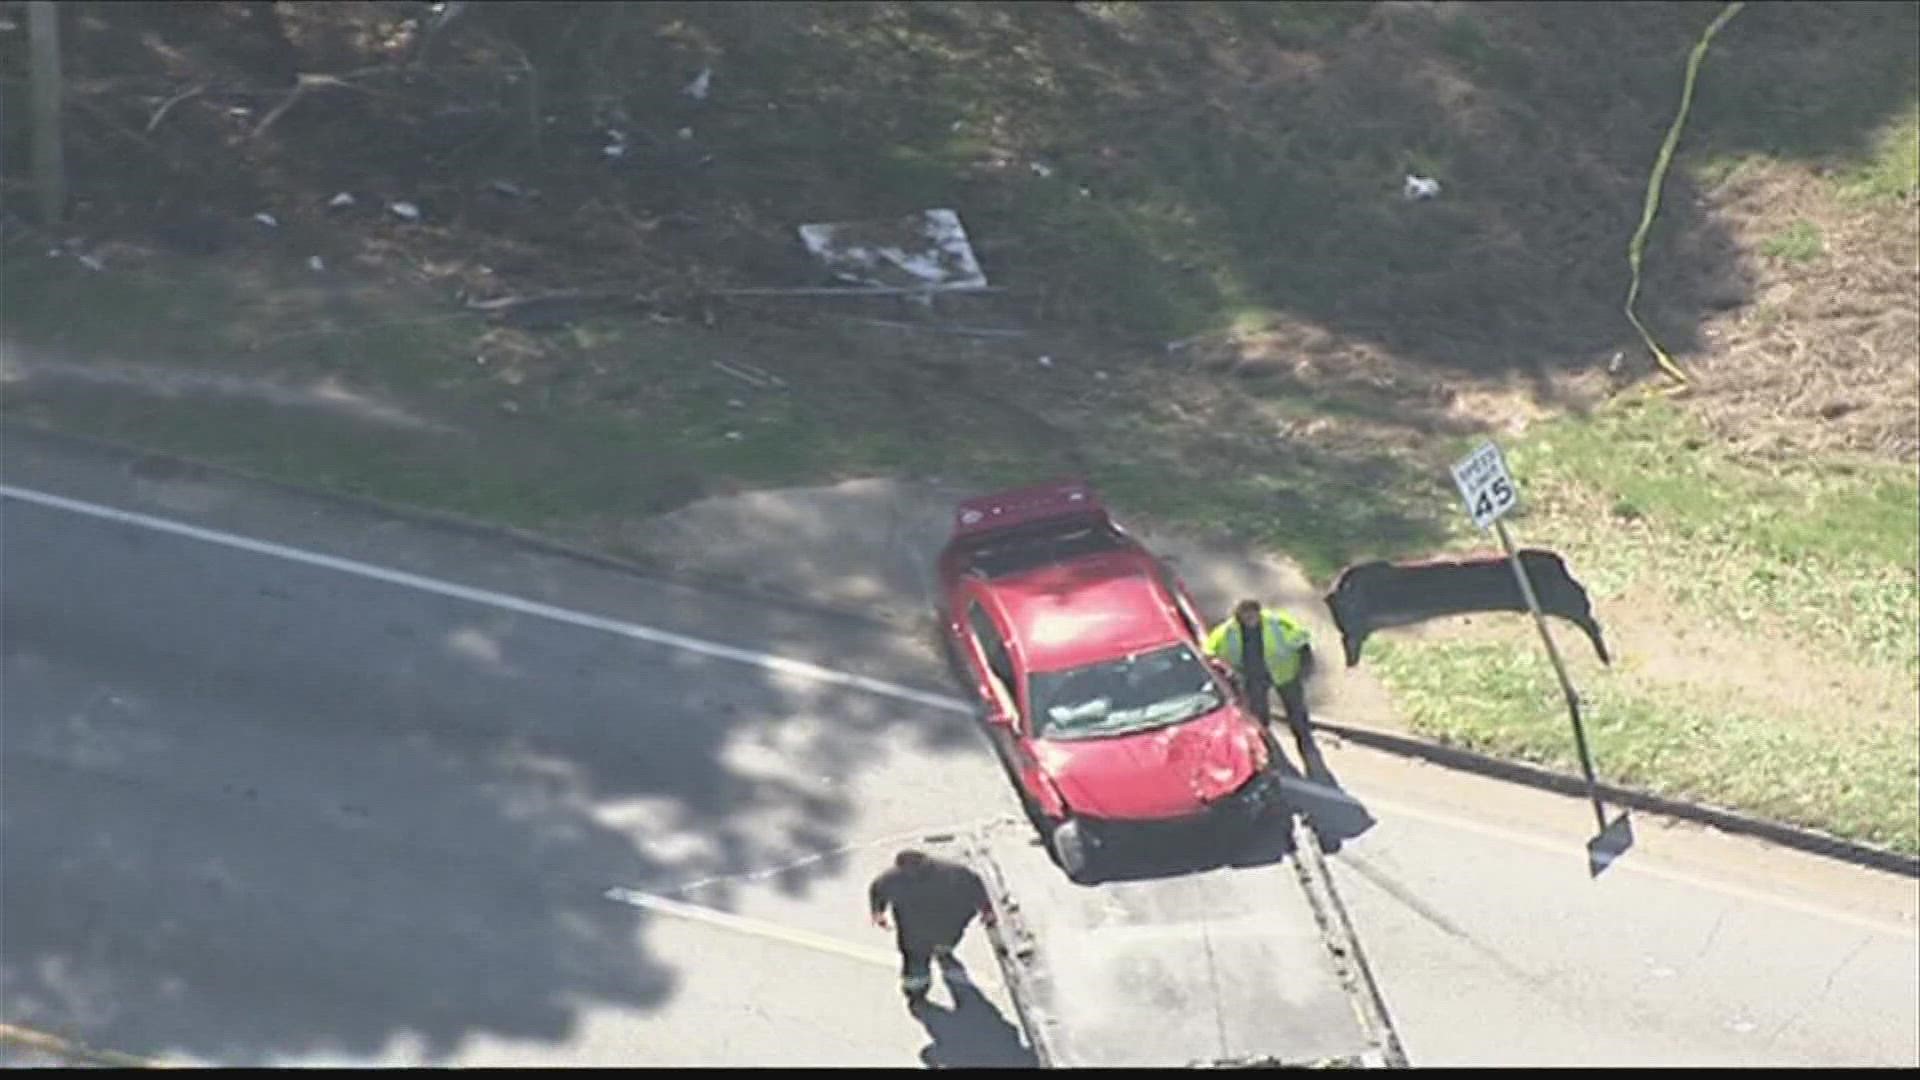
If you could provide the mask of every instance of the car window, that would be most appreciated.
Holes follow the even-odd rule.
[[[1206,629],[1195,622],[1182,598],[1182,593],[1178,580],[1169,568],[1156,563],[1156,571],[1161,585],[1166,591],[1182,623],[1196,640],[1205,640]]]
[[[1065,563],[1090,555],[1123,550],[1126,544],[1103,520],[1051,521],[1011,530],[979,544],[971,555],[970,565],[974,570],[990,579],[1020,573],[1047,565]]]
[[[1225,703],[1208,667],[1189,645],[1182,643],[1060,672],[1036,673],[1031,680],[1033,719],[1039,736],[1064,739],[1112,736],[1178,723],[1222,707]]]
[[[1015,683],[1010,658],[992,620],[977,601],[970,605],[968,617],[975,635],[980,644],[992,673],[999,679],[1010,697]]]

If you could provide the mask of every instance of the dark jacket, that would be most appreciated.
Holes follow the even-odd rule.
[[[870,910],[876,915],[891,908],[899,934],[904,941],[927,941],[944,944],[955,941],[975,914],[985,915],[991,910],[984,882],[972,870],[957,864],[931,858],[921,866],[905,869],[892,867],[875,878],[869,889]]]

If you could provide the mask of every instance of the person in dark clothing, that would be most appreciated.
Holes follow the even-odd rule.
[[[911,849],[898,852],[891,868],[876,877],[869,888],[870,915],[876,927],[889,928],[889,909],[902,964],[902,989],[911,1005],[923,1003],[931,983],[930,963],[935,957],[950,974],[957,966],[951,955],[976,913],[984,925],[993,926],[995,918],[983,880],[970,869]]]

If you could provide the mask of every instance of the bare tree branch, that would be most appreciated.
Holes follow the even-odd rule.
[[[151,134],[174,107],[184,101],[198,96],[204,93],[208,88],[206,84],[201,84],[168,99],[154,113],[145,128],[146,133]]]

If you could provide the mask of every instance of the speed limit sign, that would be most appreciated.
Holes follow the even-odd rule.
[[[1486,529],[1517,505],[1517,490],[1498,447],[1488,441],[1452,467],[1452,473],[1468,513],[1478,528]]]

